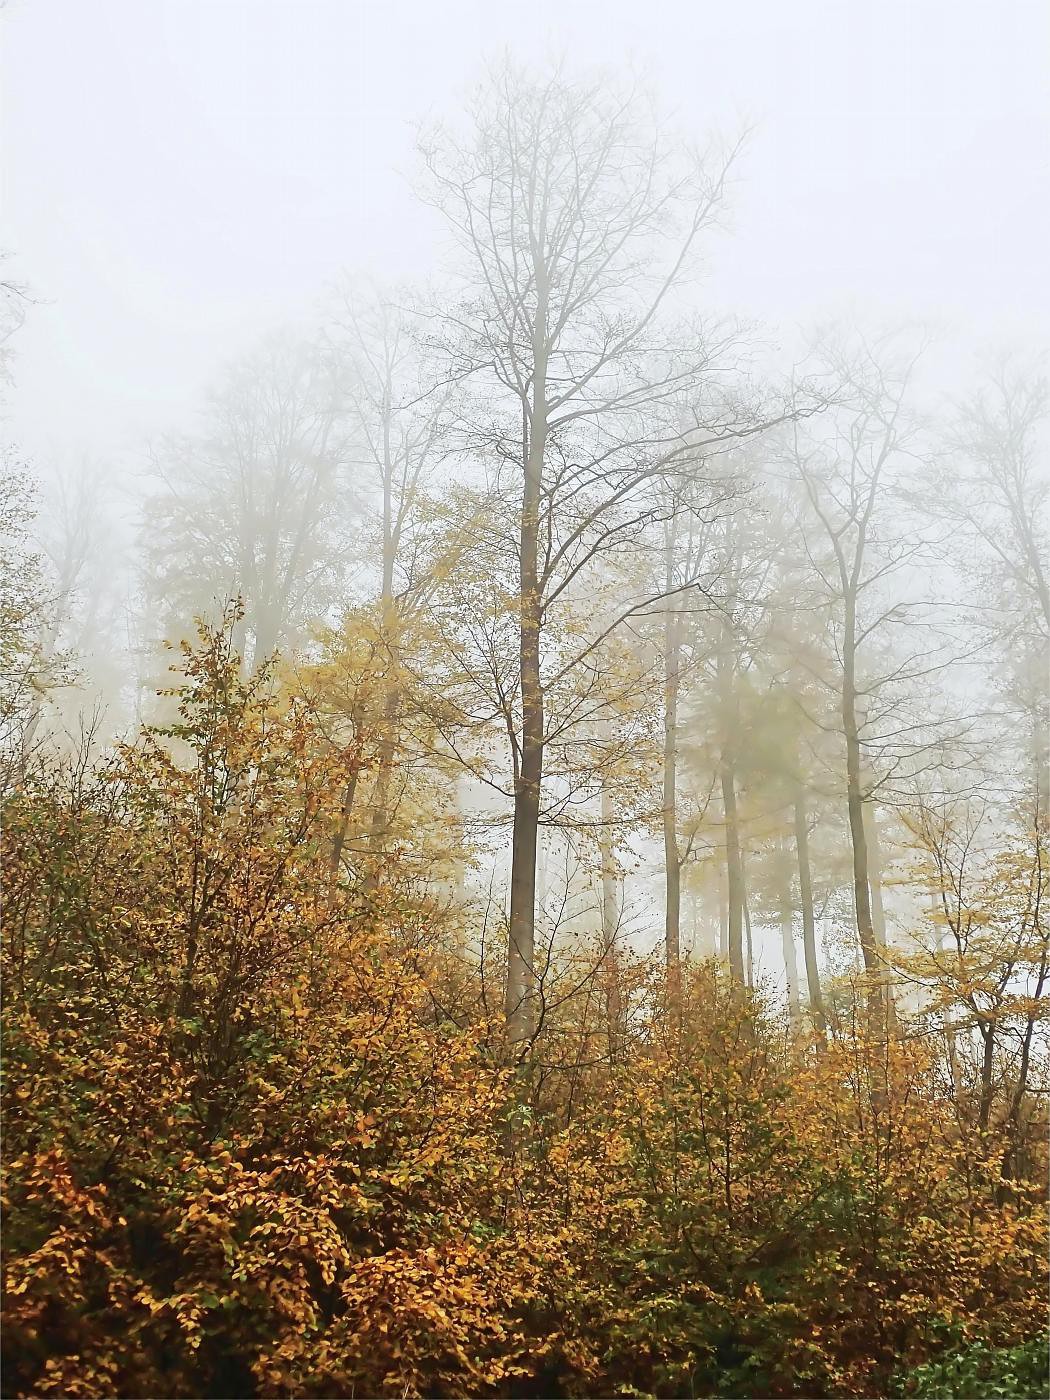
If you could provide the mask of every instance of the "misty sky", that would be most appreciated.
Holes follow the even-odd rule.
[[[711,304],[784,327],[851,308],[875,315],[916,315],[947,324],[967,352],[1007,342],[1038,345],[1050,324],[1050,181],[1050,4],[1045,0],[773,0],[509,3],[325,0],[10,0],[0,19],[3,54],[3,221],[0,244],[15,253],[10,270],[40,298],[19,338],[12,432],[39,466],[82,453],[132,468],[151,432],[186,421],[218,367],[272,325],[309,318],[326,283],[344,268],[384,280],[425,278],[435,267],[435,226],[412,198],[415,120],[450,112],[485,60],[507,47],[524,60],[560,53],[570,65],[632,65],[645,74],[685,130],[756,128],[734,203],[733,228],[712,248]]]

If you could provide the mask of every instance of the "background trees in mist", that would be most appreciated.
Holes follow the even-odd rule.
[[[173,436],[158,445],[151,465],[161,485],[150,503],[145,536],[147,634],[155,638],[182,636],[194,615],[220,616],[225,602],[240,597],[245,607],[237,642],[248,666],[256,669],[279,647],[294,646],[306,637],[310,620],[323,614],[334,598],[337,551],[346,551],[354,480],[347,470],[348,447],[340,437],[340,397],[332,365],[320,345],[274,338],[233,368],[209,405],[204,427],[198,434]]]

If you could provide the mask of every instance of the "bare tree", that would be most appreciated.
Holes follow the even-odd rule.
[[[1050,388],[1039,364],[1029,365],[1015,358],[1002,357],[989,368],[984,385],[957,406],[942,471],[937,476],[929,504],[952,524],[954,557],[971,582],[975,577],[984,585],[981,596],[988,625],[994,634],[996,654],[1005,658],[1008,694],[1027,731],[1036,808],[1044,821],[1050,808],[1050,704],[1046,682],[1050,669],[1050,472],[1047,437],[1050,426]]]
[[[165,439],[154,454],[153,467],[162,487],[149,504],[145,532],[150,568],[147,583],[154,633],[180,635],[194,615],[221,613],[226,600],[240,596],[245,607],[235,643],[256,669],[278,648],[298,641],[309,618],[321,614],[331,599],[346,539],[345,444],[341,441],[337,384],[330,358],[315,346],[273,337],[257,352],[235,366],[211,401],[205,429],[199,435]]]
[[[922,647],[895,654],[887,638],[906,618],[916,629],[923,603],[911,603],[900,587],[887,596],[887,580],[900,575],[922,556],[923,538],[902,528],[900,481],[916,450],[917,429],[907,410],[907,395],[924,342],[906,343],[889,335],[872,347],[863,341],[855,347],[829,337],[821,357],[828,373],[837,378],[841,403],[809,431],[795,424],[789,454],[804,496],[803,539],[817,590],[825,597],[829,668],[821,679],[836,692],[839,728],[845,749],[845,791],[852,855],[855,917],[865,971],[880,990],[872,1005],[884,1000],[885,960],[879,951],[872,897],[871,855],[865,821],[866,807],[878,783],[926,751],[927,726],[907,723],[900,713],[900,693],[907,683],[929,675],[939,664],[927,636]],[[886,760],[881,776],[866,770],[875,754]]]
[[[0,785],[4,790],[23,773],[30,744],[27,739],[42,697],[54,678],[42,652],[41,639],[48,629],[52,604],[40,554],[33,544],[32,529],[37,509],[37,488],[26,467],[10,452],[0,457]]]
[[[37,640],[39,663],[44,673],[64,673],[71,679],[70,657],[83,656],[94,633],[104,593],[111,583],[117,560],[111,535],[105,560],[100,556],[99,543],[106,535],[103,525],[108,504],[100,470],[83,460],[75,472],[61,474],[56,478],[41,536],[48,583],[49,602],[46,621]],[[21,739],[27,757],[36,741],[44,710],[44,690],[35,690]]]
[[[663,588],[665,596],[662,615],[663,721],[661,819],[664,865],[665,903],[664,948],[669,980],[674,984],[681,955],[681,899],[683,867],[693,855],[701,821],[710,804],[711,792],[695,803],[690,830],[683,829],[679,789],[679,754],[682,742],[680,713],[683,692],[710,657],[702,623],[707,614],[718,609],[719,572],[724,562],[719,552],[712,549],[712,537],[734,508],[732,477],[717,485],[709,479],[697,483],[698,491],[690,492],[688,481],[681,488],[683,509],[669,515],[663,526]],[[681,586],[688,580],[698,585],[695,589]]]
[[[374,723],[377,746],[368,839],[374,856],[381,856],[397,803],[391,792],[405,695],[403,636],[419,609],[432,580],[433,558],[421,528],[420,507],[426,487],[445,450],[443,408],[448,391],[434,393],[419,346],[418,323],[399,298],[373,293],[362,297],[351,285],[343,285],[330,332],[338,360],[351,459],[365,511],[373,507],[378,601],[375,670],[383,696]]]
[[[726,877],[726,948],[731,976],[742,985],[749,981],[745,937],[750,925],[745,876],[746,848],[739,797],[749,766],[747,755],[754,718],[749,701],[750,678],[767,644],[772,619],[769,586],[778,544],[770,533],[756,498],[749,498],[747,514],[743,509],[725,512],[710,523],[705,542],[706,593],[712,605],[696,617],[692,656],[698,679],[707,684],[694,701],[691,727],[694,769],[706,763],[713,771],[721,793],[722,831]],[[733,464],[744,479],[749,464],[743,456]]]
[[[463,139],[439,130],[424,143],[431,199],[442,209],[464,260],[464,301],[444,322],[451,377],[463,386],[464,450],[487,468],[493,506],[513,513],[514,533],[503,538],[516,560],[517,659],[511,689],[500,700],[510,746],[514,806],[506,1006],[510,1040],[527,1040],[534,1028],[536,845],[543,810],[544,750],[569,719],[549,714],[548,690],[568,674],[592,673],[603,639],[657,603],[664,590],[631,598],[601,617],[572,654],[551,667],[544,640],[560,608],[577,599],[598,563],[624,550],[660,516],[652,485],[689,469],[727,438],[757,428],[756,420],[733,402],[712,410],[714,375],[728,361],[731,334],[674,336],[665,322],[670,295],[689,273],[703,233],[718,218],[736,149],[703,157],[669,146],[653,134],[651,115],[636,93],[620,94],[606,78],[584,83],[561,75],[535,82],[509,64],[493,74],[472,110],[473,128]],[[590,692],[589,719],[603,703],[591,685]]]

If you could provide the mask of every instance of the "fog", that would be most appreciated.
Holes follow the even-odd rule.
[[[458,0],[439,6],[267,0],[13,1],[3,15],[4,239],[15,275],[39,300],[19,339],[14,434],[35,459],[86,452],[133,472],[144,438],[190,413],[223,362],[269,326],[308,317],[324,286],[344,268],[393,283],[433,276],[436,227],[413,197],[416,122],[453,112],[484,64],[506,49],[527,61],[560,55],[570,67],[630,68],[649,81],[684,131],[754,129],[730,202],[729,231],[709,250],[709,303],[779,329],[853,308],[947,324],[966,353],[1008,340],[1039,340],[1049,314],[1047,164],[1049,14],[1039,0],[846,3],[626,4],[537,3],[527,9]]]

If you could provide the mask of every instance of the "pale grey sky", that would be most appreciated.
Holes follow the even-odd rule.
[[[3,54],[3,171],[1,244],[15,252],[14,273],[41,298],[19,338],[13,432],[37,459],[87,452],[131,466],[149,433],[185,419],[219,365],[273,323],[308,315],[322,288],[342,267],[396,280],[426,276],[434,261],[434,226],[411,198],[415,119],[450,112],[485,60],[507,46],[524,60],[558,52],[570,63],[640,67],[685,128],[756,126],[730,233],[717,244],[710,289],[712,304],[783,327],[845,309],[951,321],[962,345],[1041,342],[1050,326],[1050,180],[1050,7],[1045,0],[657,0],[532,0],[528,6],[477,0],[280,0],[10,0],[0,19]]]

